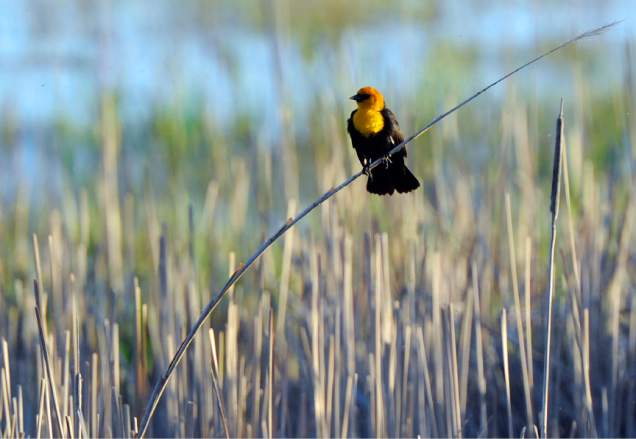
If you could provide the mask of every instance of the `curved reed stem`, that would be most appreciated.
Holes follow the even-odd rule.
[[[325,193],[294,217],[290,218],[259,246],[249,259],[236,270],[229,278],[225,284],[207,304],[185,338],[181,343],[171,362],[154,387],[139,428],[139,438],[143,437],[169,379],[203,324],[232,287],[255,261],[281,236],[314,209],[363,175],[363,171],[359,171]],[[430,122],[394,148],[388,153],[389,157],[395,154],[435,125],[491,88],[518,72],[557,51],[581,39],[598,35],[621,21],[617,21],[583,33],[537,56],[494,81],[453,107],[436,117]],[[368,169],[372,170],[384,162],[382,158],[370,163]]]

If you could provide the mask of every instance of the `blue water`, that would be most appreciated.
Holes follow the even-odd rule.
[[[321,103],[348,112],[350,105],[346,98],[361,85],[375,84],[396,101],[408,99],[419,85],[432,89],[442,86],[425,77],[434,65],[440,64],[435,51],[442,43],[475,50],[475,64],[456,81],[444,86],[458,99],[538,51],[585,30],[618,19],[626,20],[620,27],[590,41],[579,43],[593,47],[607,46],[599,53],[596,82],[599,88],[609,87],[622,79],[625,41],[633,40],[636,12],[633,0],[581,1],[440,1],[433,19],[423,23],[407,14],[377,18],[367,23],[344,26],[337,39],[318,34],[309,54],[286,28],[276,38],[280,53],[280,65],[275,58],[274,41],[271,31],[251,28],[246,19],[228,13],[220,0],[208,2],[224,18],[211,28],[195,24],[196,11],[186,2],[152,1],[0,0],[0,120],[11,120],[25,132],[19,137],[20,147],[8,150],[0,144],[0,172],[14,171],[33,176],[40,172],[38,144],[47,141],[28,131],[49,126],[62,117],[80,126],[98,121],[99,96],[104,89],[117,90],[124,119],[130,123],[147,118],[153,108],[186,102],[194,96],[205,103],[206,111],[221,127],[239,115],[247,115],[265,142],[274,143],[280,130],[278,113],[265,108],[277,108],[283,99],[297,115],[295,122],[302,126],[303,118],[320,97]],[[535,91],[553,95],[560,76],[553,66],[533,69]],[[408,11],[409,0],[404,1],[394,9]],[[567,95],[570,85],[566,80],[560,93]]]
[[[112,2],[0,0],[0,103],[16,112],[19,119],[47,121],[62,112],[79,121],[90,119],[100,87],[113,87],[122,91],[129,117],[143,115],[151,102],[174,99],[175,93],[202,93],[214,110],[213,115],[226,122],[236,111],[251,110],[257,112],[261,103],[276,101],[273,55],[270,33],[251,30],[242,20],[212,29],[188,28],[180,2],[116,1]],[[479,49],[481,56],[491,57],[506,48],[529,49],[539,41],[564,39],[585,29],[617,19],[627,19],[620,27],[602,37],[604,43],[615,45],[633,34],[636,10],[631,0],[597,2],[571,1],[549,2],[477,2],[455,1],[442,2],[439,16],[429,24],[420,25],[407,18],[401,22],[347,27],[334,47],[329,44],[319,45],[311,60],[304,60],[294,39],[282,40],[282,67],[286,87],[299,97],[298,91],[310,84],[328,86],[330,79],[343,73],[352,84],[388,82],[389,78],[401,92],[411,89],[422,67],[413,61],[426,59],[428,45],[446,40]],[[339,66],[341,52],[349,57],[349,66]],[[231,54],[232,66],[228,66],[220,51]]]

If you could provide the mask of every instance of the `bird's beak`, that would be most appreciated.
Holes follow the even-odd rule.
[[[354,101],[359,102],[367,98],[369,96],[360,94],[356,94],[352,96],[349,98]]]

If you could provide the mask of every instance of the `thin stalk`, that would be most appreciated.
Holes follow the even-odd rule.
[[[58,430],[61,437],[65,437],[65,431],[62,424],[62,419],[60,410],[58,400],[55,382],[55,377],[52,370],[48,349],[46,343],[43,326],[43,323],[39,308],[36,304],[35,311],[39,335],[48,383],[51,391],[57,423]],[[34,291],[36,298],[39,297],[39,289],[37,280],[34,280]]]
[[[270,307],[269,322],[269,336],[268,359],[268,385],[267,389],[268,407],[267,419],[268,429],[267,431],[269,439],[272,439],[274,431],[273,422],[273,411],[274,399],[273,395],[274,381],[274,342],[275,338],[274,329],[274,318],[273,311]]]
[[[479,292],[478,273],[476,263],[472,262],[471,268],[473,287],[472,287],[474,298],[473,302],[474,306],[475,320],[474,318],[475,334],[476,357],[477,367],[477,384],[480,401],[480,435],[488,437],[487,423],[488,423],[486,403],[486,382],[484,370],[483,345],[482,340],[482,324]]]
[[[209,329],[209,338],[211,349],[212,363],[212,367],[211,376],[215,394],[217,403],[224,432],[225,439],[230,439],[228,426],[221,394],[218,383],[218,361],[217,359],[215,338],[213,329]]]
[[[526,352],[525,335],[522,320],[521,305],[518,281],[517,266],[512,218],[510,194],[506,192],[505,199],[507,226],[509,246],[514,305],[514,310],[516,326],[519,342],[519,351],[525,400],[526,416],[526,421],[529,429],[534,424],[532,407],[531,388],[529,378]]]
[[[532,325],[531,310],[532,305],[531,296],[531,270],[532,250],[530,237],[526,237],[526,250],[525,273],[525,285],[524,298],[525,304],[524,308],[525,314],[525,320],[527,347],[526,351],[527,357],[528,377],[531,388],[534,384],[533,359]]]
[[[557,119],[552,181],[550,210],[551,214],[551,229],[550,250],[548,264],[548,279],[549,281],[547,293],[547,322],[545,340],[545,352],[542,407],[541,437],[546,438],[547,434],[549,395],[550,358],[552,316],[552,310],[554,290],[554,256],[556,237],[556,223],[558,215],[560,190],[562,152],[563,132],[563,100],[561,100],[560,111]]]
[[[501,317],[501,333],[502,351],[504,371],[506,398],[507,425],[508,431],[508,437],[513,438],[513,429],[512,412],[511,401],[510,378],[509,369],[508,352],[507,345],[508,347],[507,324],[507,315],[506,310],[504,307]]]

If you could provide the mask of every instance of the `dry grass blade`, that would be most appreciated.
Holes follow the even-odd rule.
[[[12,427],[11,418],[11,413],[9,405],[10,398],[8,396],[8,388],[9,386],[6,381],[5,369],[2,369],[0,375],[0,399],[2,400],[3,412],[3,417],[6,423],[5,431],[7,432],[11,431]]]
[[[212,363],[212,367],[211,376],[217,403],[219,410],[224,432],[226,438],[229,439],[229,431],[223,403],[218,383],[218,361],[216,351],[216,346],[214,333],[213,329],[209,329],[209,338],[211,349]]]
[[[486,401],[486,380],[484,370],[484,361],[482,331],[482,323],[480,299],[479,294],[478,271],[474,261],[471,267],[472,279],[472,289],[474,297],[473,303],[475,316],[474,320],[475,334],[475,345],[477,369],[477,384],[480,401],[480,427],[481,435],[488,436],[488,424]]]
[[[526,342],[522,319],[521,303],[518,282],[517,266],[512,218],[512,211],[511,207],[510,194],[506,192],[505,200],[508,237],[513,292],[515,321],[519,342],[519,350],[526,409],[527,427],[531,427],[533,423],[533,417],[531,389],[528,368],[526,350]]]
[[[362,170],[349,177],[341,183],[326,192],[294,217],[290,218],[259,246],[256,250],[229,278],[224,285],[207,304],[185,338],[180,345],[167,368],[156,383],[150,396],[139,429],[139,437],[144,436],[161,397],[174,370],[179,363],[203,324],[225,296],[231,292],[231,288],[267,249],[298,222],[317,207],[364,174]],[[541,54],[497,79],[450,109],[436,117],[421,129],[391,150],[387,156],[392,156],[435,125],[491,88],[520,71],[559,50],[577,41],[601,33],[619,22],[614,22],[586,32],[568,40],[561,44]],[[369,165],[368,169],[371,170],[383,163],[382,157]]]
[[[531,295],[531,265],[532,255],[531,240],[527,236],[526,241],[525,279],[524,304],[526,330],[527,348],[526,352],[527,356],[526,363],[528,367],[528,371],[530,386],[534,385],[533,359],[532,324],[531,312],[532,308]]]
[[[46,392],[46,379],[42,378],[40,381],[40,387],[39,398],[38,411],[36,417],[36,436],[37,438],[41,437],[42,423],[44,411]]]
[[[268,411],[267,415],[268,421],[268,430],[267,430],[269,439],[273,437],[274,432],[273,421],[273,411],[274,399],[273,395],[274,381],[274,341],[275,337],[274,330],[274,323],[273,310],[270,308],[269,321],[269,335],[268,358],[268,387],[267,385]]]
[[[506,310],[504,307],[501,317],[501,333],[502,351],[506,396],[506,406],[507,416],[508,434],[510,438],[514,437],[513,431],[512,410],[511,401],[510,380],[508,356],[508,346],[507,323],[507,315]]]
[[[558,215],[560,190],[563,132],[563,100],[561,100],[560,112],[557,119],[553,169],[551,192],[551,202],[550,206],[551,218],[551,229],[550,250],[548,264],[548,279],[547,302],[546,306],[547,310],[547,318],[545,342],[543,390],[542,408],[541,437],[547,437],[548,412],[549,399],[550,365],[551,330],[552,324],[552,310],[554,290],[554,256],[556,237],[556,223]]]
[[[65,418],[65,422],[67,435],[70,439],[74,439],[74,437],[72,423],[70,416],[66,415]]]
[[[61,437],[65,437],[65,431],[62,424],[62,419],[58,401],[54,375],[51,366],[48,350],[44,333],[42,318],[40,314],[40,310],[38,306],[36,306],[35,311],[41,348],[44,360],[47,378],[53,401],[58,430]],[[36,297],[39,297],[39,288],[37,280],[34,280],[34,293]]]

